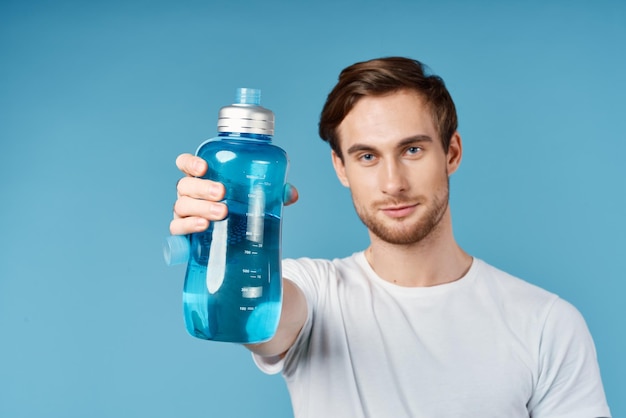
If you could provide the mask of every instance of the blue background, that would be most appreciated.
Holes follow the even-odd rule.
[[[162,239],[167,235],[179,174],[173,162],[180,152],[193,152],[201,141],[214,135],[218,108],[233,101],[236,86],[261,87],[264,105],[277,113],[276,143],[287,150],[291,159],[290,180],[300,188],[301,202],[285,210],[283,243],[285,256],[340,257],[365,248],[367,233],[354,213],[349,194],[334,177],[327,145],[316,136],[319,111],[340,70],[356,61],[387,55],[404,55],[422,60],[445,79],[458,108],[465,153],[461,169],[453,176],[451,201],[456,238],[469,253],[562,296],[581,310],[594,337],[609,403],[615,417],[626,416],[625,282],[626,192],[624,120],[626,116],[626,2],[616,1],[403,1],[399,0],[235,1],[102,1],[1,1],[0,6],[0,234],[0,417],[291,417],[289,395],[280,376],[266,376],[256,369],[244,347],[193,339],[183,330],[181,301],[184,267],[165,268],[161,254]]]

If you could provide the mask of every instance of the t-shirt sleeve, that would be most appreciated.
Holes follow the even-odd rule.
[[[607,403],[601,379],[594,343],[583,317],[575,307],[561,299],[557,299],[548,314],[542,332],[539,350],[539,369],[535,391],[528,404],[528,408],[531,418],[594,418],[611,416]]]
[[[302,355],[305,350],[311,330],[314,316],[313,312],[319,292],[320,278],[326,276],[328,267],[322,261],[303,258],[298,260],[290,259],[283,260],[282,269],[283,278],[292,282],[303,292],[307,305],[307,318],[303,327],[291,348],[287,352],[284,356],[263,357],[253,353],[253,359],[258,368],[266,374],[275,374],[283,372],[287,375],[291,373],[296,358]]]

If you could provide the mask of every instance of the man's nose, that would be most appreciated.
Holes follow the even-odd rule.
[[[394,195],[399,194],[407,191],[409,186],[407,179],[406,167],[402,163],[395,160],[389,160],[384,163],[380,173],[379,172],[382,190],[384,194]]]

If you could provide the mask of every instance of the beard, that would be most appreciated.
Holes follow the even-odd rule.
[[[403,204],[405,200],[401,199],[390,200],[373,204],[370,211],[361,206],[353,199],[353,204],[360,219],[370,232],[382,240],[388,243],[398,245],[405,245],[414,244],[420,242],[430,235],[438,226],[448,207],[449,195],[449,180],[446,174],[446,180],[445,187],[437,192],[432,199],[431,204],[425,207],[425,211],[416,222],[404,224],[401,219],[387,219],[386,222],[377,218],[378,207],[385,206],[391,203],[397,205]]]

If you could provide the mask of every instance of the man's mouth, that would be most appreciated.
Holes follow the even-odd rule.
[[[413,213],[416,209],[418,205],[417,203],[413,204],[406,204],[387,206],[380,209],[386,215],[393,218],[402,218],[408,216]]]

